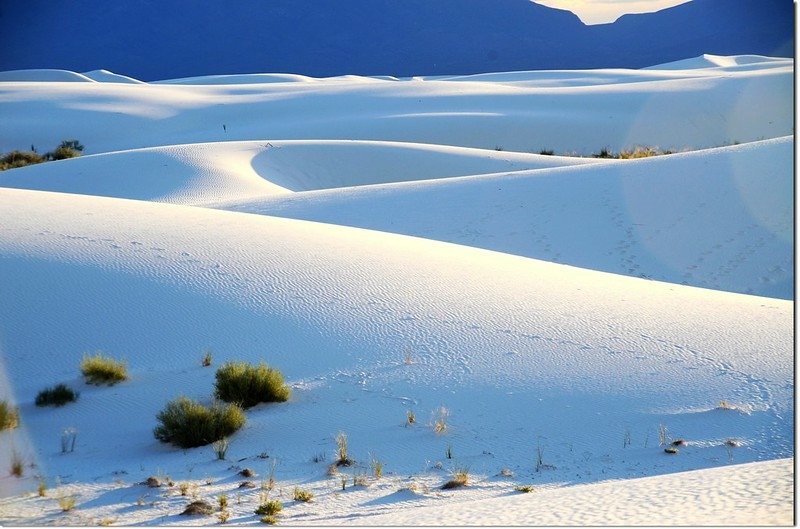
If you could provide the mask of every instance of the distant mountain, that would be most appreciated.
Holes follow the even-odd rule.
[[[794,56],[794,21],[792,0],[697,0],[652,14],[622,16],[616,23],[587,27],[574,14],[522,0],[125,0],[3,0],[0,4],[0,70],[50,68],[84,71],[103,69],[145,80],[228,73],[283,72],[320,76],[348,74],[401,76],[475,73],[493,71],[611,67],[639,67],[708,53]]]

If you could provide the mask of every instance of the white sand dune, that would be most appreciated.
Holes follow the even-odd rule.
[[[87,156],[0,173],[0,397],[20,407],[21,427],[0,433],[0,468],[9,468],[15,454],[25,462],[24,477],[0,476],[0,525],[210,525],[217,518],[179,516],[191,497],[229,501],[230,524],[259,525],[255,509],[267,491],[239,488],[241,468],[254,468],[256,484],[267,481],[274,461],[275,488],[267,494],[285,503],[279,523],[288,525],[685,524],[791,524],[794,440],[792,253],[792,63],[743,58],[714,58],[673,71],[525,72],[458,80],[343,78],[310,80],[273,73],[145,85],[90,71],[101,82],[0,81],[0,150],[52,145],[74,136],[87,146]],[[290,402],[252,407],[246,426],[232,437],[226,460],[217,460],[210,447],[181,450],[153,438],[157,411],[179,394],[211,402],[215,368],[228,360],[265,361],[281,370],[294,391]],[[739,140],[738,145],[640,160],[604,160],[530,154],[544,148],[581,152],[636,145],[716,147]],[[77,368],[84,353],[99,350],[127,360],[131,379],[110,388],[85,385]],[[63,382],[81,391],[78,401],[60,408],[35,407],[38,391]],[[355,465],[336,476],[328,473],[338,431],[346,431]],[[471,483],[460,490],[439,489],[455,470],[467,468]],[[77,430],[75,452],[62,453],[60,442],[65,427]],[[448,428],[437,435],[431,424],[438,408],[449,409]],[[140,483],[150,475],[171,476],[176,484],[152,489]],[[292,500],[295,486],[314,492],[311,504]],[[76,509],[62,513],[57,499],[74,494]],[[540,489],[529,496],[513,492],[523,482]],[[31,494],[41,479],[51,490],[42,498]],[[383,477],[371,476],[372,459],[383,461]],[[679,454],[666,454],[664,444],[680,439]],[[214,367],[199,365],[207,348],[213,351]]]
[[[793,65],[788,59],[759,70],[734,72],[699,70],[660,72],[657,81],[649,71],[628,71],[623,82],[610,82],[617,74],[604,70],[577,72],[581,86],[540,87],[519,85],[526,79],[536,80],[537,73],[519,72],[509,82],[420,80],[396,82],[370,78],[346,77],[307,83],[301,82],[219,85],[176,85],[154,84],[121,86],[115,83],[0,83],[0,150],[55,144],[67,137],[79,138],[87,147],[87,154],[154,146],[236,140],[334,139],[398,141],[529,152],[552,149],[559,153],[591,154],[605,147],[618,150],[640,144],[675,150],[694,149],[792,135]],[[649,80],[629,83],[637,75]],[[601,85],[592,85],[592,78],[600,78]],[[52,126],[41,128],[42,119]]]
[[[735,526],[793,525],[793,515],[784,506],[792,502],[794,478],[792,459],[769,462],[623,481],[615,481],[581,486],[569,489],[544,489],[532,494],[514,494],[491,502],[481,501],[461,502],[457,508],[429,507],[414,509],[403,509],[389,515],[361,516],[355,515],[346,520],[348,525],[382,526],[386,525],[473,526],[480,520],[491,520],[492,525],[513,526],[605,526],[609,525],[680,526],[697,526],[712,525]]]
[[[702,287],[788,299],[793,296],[793,136],[736,146],[607,164],[577,166],[487,175],[483,176],[260,197],[241,203],[222,204],[226,209],[332,223],[417,236],[616,273]],[[373,215],[377,206],[382,215]]]
[[[52,69],[32,69],[30,70],[17,70],[0,72],[0,82],[94,82],[94,80],[82,74],[66,70]]]
[[[544,169],[597,163],[597,159],[501,152],[455,147],[405,143],[329,140],[290,140],[280,141],[222,142],[141,149],[86,156],[54,163],[36,165],[0,174],[0,186],[144,200],[151,200],[190,205],[205,205],[260,198],[266,195],[313,190],[443,178],[475,174]]]

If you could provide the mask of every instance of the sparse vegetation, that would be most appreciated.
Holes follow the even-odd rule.
[[[408,410],[406,414],[407,418],[407,420],[406,425],[409,426],[415,424],[416,420],[416,416],[414,411],[412,410]]]
[[[260,519],[262,523],[270,525],[275,525],[278,523],[278,519],[274,516],[265,516]]]
[[[154,434],[156,438],[164,442],[169,442],[183,448],[189,448],[206,445],[222,439],[234,433],[245,424],[246,418],[242,408],[236,404],[214,403],[210,406],[205,406],[183,396],[168,403],[164,409],[157,415],[157,419],[161,424],[154,429]]]
[[[343,432],[339,432],[335,438],[337,446],[337,457],[336,466],[350,466],[354,463],[348,456],[348,440],[347,435]]]
[[[445,490],[463,487],[468,485],[469,479],[469,473],[468,469],[464,468],[460,468],[455,470],[454,470],[452,479],[451,479],[442,485],[441,489]]]
[[[209,367],[212,365],[213,359],[212,353],[210,349],[206,350],[202,359],[201,364],[204,367]]]
[[[16,477],[22,477],[24,472],[24,462],[21,456],[16,450],[13,449],[12,448],[10,474]]]
[[[218,503],[220,511],[224,511],[227,508],[228,504],[228,498],[226,494],[223,494],[218,497]]]
[[[53,160],[59,160],[81,156],[84,147],[78,140],[64,140],[54,150],[43,155],[38,154],[32,145],[30,151],[25,151],[15,150],[0,156],[0,171],[33,165]]]
[[[383,474],[383,463],[379,460],[373,455],[371,455],[370,460],[370,465],[373,475],[376,479],[380,479]]]
[[[283,509],[283,505],[280,501],[275,499],[271,499],[264,502],[259,505],[255,511],[255,514],[260,515],[274,516],[279,513]]]
[[[0,400],[0,430],[13,429],[19,425],[19,413],[16,407],[13,406],[5,400]]]
[[[220,524],[226,524],[230,516],[230,512],[226,509],[222,510],[217,513],[217,518]]]
[[[239,404],[242,408],[248,408],[263,402],[283,402],[289,399],[291,390],[285,383],[281,372],[262,363],[256,366],[243,362],[228,362],[216,371],[215,395],[220,399],[226,402]]]
[[[634,146],[634,147],[622,150],[618,153],[613,152],[610,148],[606,147],[602,148],[599,153],[592,154],[592,157],[596,158],[611,159],[636,159],[662,155],[673,154],[675,151],[667,150],[662,150],[653,146]]]
[[[44,157],[33,151],[24,151],[14,150],[0,157],[0,171],[38,164],[47,160]]]
[[[243,468],[238,474],[244,477],[254,477],[255,473],[252,469],[248,468]]]
[[[44,479],[40,479],[37,486],[37,493],[39,497],[45,497],[47,494],[47,485],[45,480]]]
[[[78,399],[79,394],[64,384],[58,384],[56,386],[40,391],[35,400],[35,404],[40,407],[45,406],[62,406],[69,402],[73,402]]]
[[[525,493],[530,493],[535,491],[535,487],[532,485],[517,485],[514,490],[518,492]]]
[[[106,384],[111,385],[128,379],[127,367],[125,363],[105,355],[101,352],[97,352],[94,356],[84,355],[83,359],[80,366],[81,372],[85,378],[88,384],[99,385]]]
[[[311,502],[313,499],[313,493],[305,489],[300,488],[295,486],[293,493],[293,498],[295,501],[306,502]]]
[[[671,443],[672,446],[685,446],[687,445],[687,441],[683,439],[676,439],[675,441],[674,439]]]
[[[554,151],[550,149],[543,149],[539,151],[539,154],[542,155],[552,156],[554,155]]]
[[[435,433],[440,435],[446,433],[448,429],[448,422],[450,413],[448,409],[442,406],[433,411],[433,429]]]
[[[229,445],[229,441],[227,437],[223,437],[217,440],[212,443],[212,447],[216,455],[218,460],[224,460],[226,456]]]
[[[678,454],[679,452],[678,448],[677,448],[673,446],[669,446],[664,449],[664,451],[665,453],[670,454]]]
[[[206,501],[202,500],[196,500],[187,505],[185,509],[180,515],[209,515],[213,514],[214,510],[211,504]]]
[[[72,511],[75,507],[76,503],[76,497],[73,495],[60,494],[57,499],[59,507],[63,512],[68,512]]]
[[[77,437],[77,431],[74,427],[70,427],[63,430],[61,436],[61,453],[70,453],[74,451]]]
[[[658,428],[659,442],[659,446],[667,445],[669,440],[668,436],[668,432],[667,427],[663,424],[659,424]]]

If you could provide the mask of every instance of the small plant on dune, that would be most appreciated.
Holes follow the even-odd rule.
[[[441,406],[435,410],[434,409],[433,416],[432,425],[434,432],[439,435],[446,433],[449,427],[448,422],[450,413],[448,409],[443,406]]]
[[[416,420],[416,416],[414,411],[409,409],[406,413],[406,426],[409,426],[415,424]]]
[[[79,141],[74,139],[72,140],[63,140],[54,151],[46,153],[43,157],[47,160],[60,160],[77,157],[81,155],[84,147]]]
[[[263,523],[269,525],[275,525],[279,522],[278,521],[277,517],[273,516],[264,516],[259,520]]]
[[[656,156],[663,154],[669,154],[669,151],[661,151],[655,147],[649,146],[637,146],[631,149],[624,149],[619,154],[619,159],[635,159]]]
[[[369,485],[367,474],[363,472],[354,472],[353,477],[353,487],[359,486],[364,487],[368,487]]]
[[[57,499],[58,504],[60,508],[63,512],[68,512],[72,511],[75,507],[76,503],[76,497],[73,495],[68,495],[61,493]]]
[[[189,484],[184,482],[184,483],[179,484],[179,491],[181,496],[187,496],[189,491]]]
[[[218,398],[226,402],[237,403],[244,408],[249,408],[263,402],[283,402],[289,399],[291,390],[285,383],[281,372],[262,363],[256,366],[242,362],[228,362],[216,371],[215,393]]]
[[[452,445],[448,445],[446,451],[446,457],[447,459],[451,459],[453,458],[453,454]]]
[[[33,151],[24,151],[14,150],[0,157],[0,171],[38,164],[47,160],[42,156]]]
[[[300,488],[295,486],[293,493],[293,498],[295,501],[306,502],[311,502],[313,499],[313,493],[305,489]]]
[[[116,521],[116,519],[109,518],[105,518],[100,520],[96,523],[100,526],[109,526],[113,525]]]
[[[94,356],[84,355],[83,359],[80,366],[81,372],[85,378],[88,384],[99,385],[106,384],[111,385],[128,379],[127,368],[124,362],[119,361],[105,355],[101,352],[97,352]]]
[[[73,427],[70,427],[63,430],[61,434],[61,453],[70,453],[74,451],[77,437],[77,429]]]
[[[202,367],[209,367],[212,365],[213,359],[212,353],[210,349],[207,349],[205,352],[201,362]]]
[[[601,149],[599,153],[593,154],[592,157],[597,158],[615,158],[614,154],[611,151],[608,147],[605,147]]]
[[[549,149],[543,149],[539,151],[539,154],[542,155],[552,156],[554,155],[554,151]]]
[[[217,518],[220,524],[226,524],[230,516],[230,511],[226,510],[222,510],[217,513]]]
[[[62,406],[69,402],[73,402],[78,399],[79,394],[64,384],[59,384],[55,386],[41,391],[37,396],[35,400],[35,404],[40,407],[45,406]]]
[[[229,441],[227,437],[223,437],[217,440],[212,443],[212,447],[216,455],[218,460],[224,460],[226,456],[229,446]]]
[[[226,494],[223,494],[218,497],[218,503],[220,511],[224,511],[227,508],[228,504],[228,498]]]
[[[37,493],[39,497],[45,497],[47,494],[47,485],[45,480],[44,479],[40,479],[37,486]]]
[[[206,406],[183,396],[168,403],[164,409],[157,415],[157,419],[161,424],[154,429],[154,436],[162,442],[168,442],[183,448],[191,448],[212,443],[233,434],[245,424],[246,418],[242,408],[236,404],[214,403],[210,406]]]
[[[454,470],[452,478],[444,484],[442,485],[441,489],[445,490],[463,487],[468,485],[469,481],[469,470],[466,468],[458,468]]]
[[[5,400],[0,400],[0,430],[13,429],[19,425],[19,413],[17,409]]]
[[[190,503],[180,515],[209,515],[213,514],[214,510],[210,503],[203,500],[198,500]]]
[[[24,472],[24,462],[21,456],[16,450],[13,449],[12,448],[10,474],[16,477],[22,477]]]
[[[337,447],[337,457],[336,466],[350,466],[354,463],[348,456],[348,439],[346,433],[340,431],[335,438]]]
[[[283,510],[283,505],[280,501],[275,499],[271,499],[263,502],[255,509],[255,514],[260,515],[274,516]]]
[[[664,449],[664,451],[665,453],[673,455],[676,454],[680,453],[679,452],[678,448],[673,446],[669,446]]]
[[[659,442],[659,446],[667,445],[669,440],[668,436],[668,432],[667,427],[663,424],[659,424],[658,428]]]
[[[376,479],[380,479],[383,474],[383,463],[379,460],[372,454],[370,457],[370,467],[372,471],[373,475]]]
[[[517,485],[514,490],[518,492],[525,493],[530,493],[535,491],[535,487],[531,485]]]

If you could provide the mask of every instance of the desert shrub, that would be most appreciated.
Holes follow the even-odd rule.
[[[69,402],[73,402],[78,399],[79,394],[64,384],[59,384],[55,386],[41,391],[37,396],[35,400],[36,406],[62,406]]]
[[[337,457],[336,466],[350,466],[354,463],[348,456],[348,439],[346,433],[340,431],[335,438],[337,446]]]
[[[32,165],[44,162],[45,158],[37,153],[32,151],[24,151],[14,150],[0,157],[0,171],[10,169]]]
[[[16,428],[19,424],[19,411],[5,400],[0,400],[0,430],[11,429]]]
[[[197,500],[187,505],[185,509],[180,515],[209,515],[213,514],[214,510],[211,504],[203,500]]]
[[[263,516],[260,520],[262,523],[270,525],[275,525],[278,523],[278,519],[274,516]]]
[[[539,151],[539,154],[542,155],[553,156],[554,154],[554,150],[548,149],[543,149]]]
[[[535,487],[531,485],[517,485],[514,490],[518,492],[525,493],[530,493],[535,491]]]
[[[44,158],[48,160],[59,160],[78,157],[82,154],[84,147],[78,140],[66,140],[61,142],[57,148],[53,151],[45,154]]]
[[[283,504],[279,500],[273,499],[264,502],[259,505],[255,510],[255,514],[262,515],[273,516],[283,510]]]
[[[105,355],[101,352],[97,352],[94,356],[84,355],[83,359],[80,366],[81,372],[85,378],[87,383],[96,385],[107,384],[112,385],[128,378],[127,367],[123,362],[114,359]]]
[[[655,147],[649,146],[637,146],[631,149],[623,150],[619,153],[619,159],[633,159],[651,157],[670,153],[667,151],[661,151]]]
[[[76,497],[73,495],[69,495],[60,494],[57,500],[59,506],[63,512],[68,512],[72,511],[75,507],[76,501]]]
[[[162,442],[169,442],[183,448],[189,448],[206,445],[224,438],[234,433],[245,424],[246,418],[242,408],[236,404],[214,403],[209,407],[182,396],[168,403],[164,409],[157,415],[157,419],[161,424],[154,429],[154,436]]]
[[[615,158],[616,156],[611,152],[609,148],[605,147],[601,149],[599,153],[593,154],[592,157],[597,158]]]
[[[678,454],[679,452],[678,448],[677,448],[673,446],[670,446],[664,449],[665,453],[670,454]]]
[[[311,502],[313,498],[313,493],[305,489],[300,488],[296,486],[293,493],[293,499],[296,501],[307,502]]]
[[[24,462],[22,458],[16,450],[12,450],[11,459],[11,463],[10,472],[13,476],[18,477],[22,477],[24,472]]]
[[[443,484],[441,488],[445,490],[450,489],[463,487],[467,485],[469,480],[469,470],[464,468],[454,470],[452,479]]]
[[[212,365],[213,359],[212,353],[210,349],[204,352],[204,355],[201,364],[204,367],[209,367]]]
[[[284,382],[282,373],[278,369],[269,368],[266,364],[262,363],[256,366],[243,362],[227,362],[216,371],[215,393],[218,399],[228,402],[237,403],[244,408],[248,408],[263,402],[283,402],[289,399],[290,389]]]

